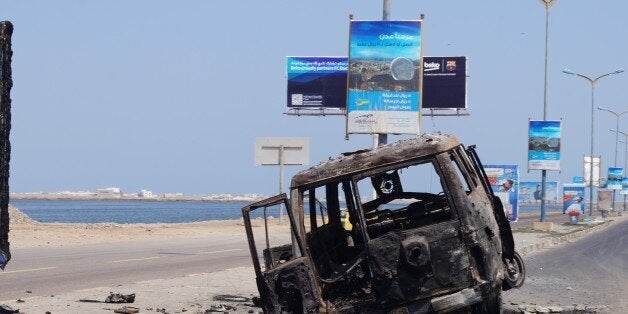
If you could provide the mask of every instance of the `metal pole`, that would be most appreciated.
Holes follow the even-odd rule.
[[[391,5],[390,0],[383,0],[383,20],[390,20],[390,7]]]
[[[283,188],[284,168],[284,162],[283,158],[284,150],[284,146],[280,144],[279,151],[279,194],[283,193]],[[279,224],[283,224],[283,204],[282,202],[279,206]]]
[[[628,167],[628,158],[627,160],[628,154],[628,134],[623,134],[625,138],[624,140],[625,146],[624,166],[624,176],[627,177],[628,177],[628,176],[626,173],[628,170],[627,165]],[[623,209],[623,211],[626,211],[626,200],[627,196],[628,195],[624,194]]]
[[[614,167],[617,167],[618,144],[619,138],[619,125],[620,115],[615,114],[616,116],[616,132],[615,150],[614,163]],[[616,195],[616,191],[617,190],[613,189],[612,200],[612,210],[615,210]],[[626,169],[623,169],[623,170],[625,174]]]
[[[548,75],[549,53],[549,23],[550,5],[546,5],[546,23],[545,58],[544,88],[544,96],[543,117],[543,121],[546,121],[547,117],[548,97]],[[546,184],[547,170],[542,170],[541,195],[541,210],[540,221],[543,222],[546,220],[546,202],[545,198],[546,190]]]
[[[594,79],[591,83],[592,88],[591,101],[591,132],[590,155],[590,164],[591,162],[590,169],[589,192],[590,196],[589,203],[589,217],[591,217],[593,212],[593,170],[594,170],[593,166],[594,162],[593,163],[594,157],[594,105],[595,89],[595,85],[596,81]]]

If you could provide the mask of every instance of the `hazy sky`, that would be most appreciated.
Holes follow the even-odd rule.
[[[286,110],[285,56],[347,56],[348,16],[352,12],[356,19],[382,19],[382,0],[254,1],[0,1],[0,19],[13,21],[15,29],[13,36],[12,149],[10,187],[13,192],[85,190],[114,186],[131,193],[146,188],[158,193],[181,192],[188,194],[227,193],[255,193],[274,194],[278,188],[278,169],[253,166],[253,138],[272,136],[310,137],[312,164],[348,151],[372,146],[371,135],[354,135],[345,142],[343,117],[297,117],[283,115]],[[423,132],[442,131],[457,135],[466,145],[476,144],[484,163],[519,164],[522,180],[540,180],[540,172],[527,172],[527,118],[542,119],[545,28],[545,10],[539,1],[392,0],[391,19],[417,19],[420,13],[426,13],[423,32],[424,56],[467,56],[469,69],[468,95],[469,117],[423,118]],[[564,119],[562,173],[549,172],[548,180],[570,181],[572,177],[582,175],[582,157],[590,151],[590,84],[578,77],[561,74],[562,67],[593,76],[628,66],[627,2],[623,0],[594,1],[558,1],[551,11],[550,41],[550,96],[548,119]],[[596,87],[596,104],[619,111],[628,110],[628,73],[603,78]],[[596,153],[603,155],[603,170],[613,161],[615,117],[596,110]],[[306,167],[289,167],[286,172],[286,183],[294,173]],[[619,128],[628,132],[628,113]],[[620,146],[619,163],[624,164],[624,146]],[[390,141],[404,138],[391,135]]]

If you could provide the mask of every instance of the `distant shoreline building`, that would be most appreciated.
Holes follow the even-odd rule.
[[[122,192],[120,188],[114,187],[109,187],[111,188],[107,188],[97,189],[96,192],[98,193],[96,193],[98,197],[120,197],[122,196]]]

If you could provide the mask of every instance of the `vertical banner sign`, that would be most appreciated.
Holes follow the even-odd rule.
[[[511,221],[518,221],[518,196],[519,180],[518,165],[484,165],[484,169],[486,173],[493,191],[496,196],[499,197],[503,205],[506,217]]]
[[[528,170],[555,170],[560,171],[560,156],[561,134],[561,121],[540,121],[530,120],[529,125],[528,156]]]
[[[421,72],[421,21],[351,21],[350,26],[348,88],[347,99],[347,133],[374,134],[419,134],[419,123]]]
[[[623,168],[610,167],[608,171],[607,188],[610,189],[617,190],[621,190],[622,188]]]
[[[612,191],[608,190],[598,190],[597,197],[598,197],[597,204],[597,210],[600,211],[609,211],[612,207]]]
[[[533,203],[540,202],[542,198],[541,182],[520,182],[518,191],[519,195],[519,202]],[[555,182],[546,182],[545,200],[551,202],[558,202],[558,182],[554,181]]]
[[[319,108],[345,108],[346,104],[347,70],[348,66],[346,57],[287,57],[287,103],[289,108],[297,108],[310,107]]]
[[[585,156],[583,161],[584,169],[584,175],[585,185],[588,186],[590,185],[591,173],[591,166],[593,170],[592,176],[593,182],[593,186],[600,186],[600,179],[601,157],[593,157],[593,163],[591,164],[591,157]]]
[[[584,202],[585,194],[585,188],[584,184],[563,184],[563,214],[567,214],[571,211],[580,211],[581,213],[585,213],[585,200]]]
[[[627,179],[626,177],[622,179],[622,190],[620,192],[621,195],[628,195],[628,177]]]

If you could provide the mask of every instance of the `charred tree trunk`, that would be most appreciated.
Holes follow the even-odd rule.
[[[4,269],[4,267],[11,257],[8,238],[9,230],[9,215],[8,211],[9,195],[9,166],[11,149],[9,136],[11,125],[11,104],[10,91],[13,83],[12,79],[11,58],[12,60],[11,39],[13,31],[13,24],[7,21],[0,22],[0,268]]]

